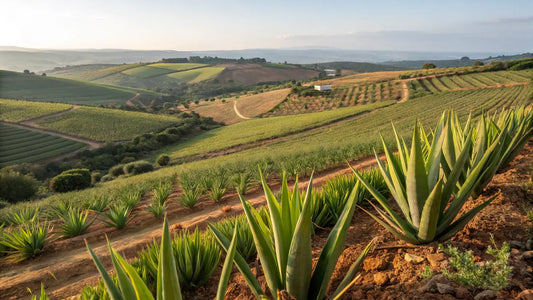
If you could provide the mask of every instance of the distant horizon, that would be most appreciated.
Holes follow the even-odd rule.
[[[46,1],[24,0],[3,2],[3,11],[8,12],[0,20],[0,26],[7,29],[0,37],[0,45],[14,45],[25,48],[74,50],[79,49],[132,49],[141,50],[168,49],[179,51],[223,51],[241,49],[285,49],[317,47],[363,51],[477,52],[486,53],[523,53],[533,50],[533,1],[517,0],[511,2],[499,0],[443,1],[388,0],[370,1],[351,1],[333,0],[326,3],[317,0],[301,1],[287,1],[275,0],[265,3],[241,0],[216,1],[208,0],[197,2],[174,0],[104,0],[82,1],[54,0]]]

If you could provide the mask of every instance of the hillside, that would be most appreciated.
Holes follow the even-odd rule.
[[[151,64],[111,65],[89,65],[71,66],[47,71],[47,74],[60,77],[74,79],[92,81],[97,83],[148,89],[158,88],[171,89],[181,84],[191,84],[209,81],[214,81],[224,84],[253,85],[259,83],[309,79],[318,76],[318,71],[288,65],[267,63],[223,63],[213,64],[191,63],[155,63]]]
[[[133,98],[139,93],[143,96],[149,98],[158,98],[159,94],[147,91],[115,86],[104,85],[48,76],[34,75],[0,70],[0,98],[17,99],[46,102],[56,102],[83,105],[93,105],[124,104],[129,99]]]
[[[498,61],[508,61],[522,59],[533,58],[533,53],[525,53],[523,54],[506,56],[504,55],[492,57],[493,56],[482,58],[470,58],[466,56],[461,58],[456,59],[440,60],[431,59],[425,60],[416,60],[394,61],[386,61],[382,64],[403,68],[412,69],[419,69],[426,63],[430,62],[434,64],[439,68],[450,68],[472,66],[474,62],[479,61],[485,64]]]

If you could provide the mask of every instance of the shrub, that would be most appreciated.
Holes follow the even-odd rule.
[[[124,175],[124,165],[122,164],[121,164],[113,166],[109,171],[108,174],[113,177],[117,177],[121,175]]]
[[[442,273],[448,278],[470,288],[482,290],[489,289],[496,291],[506,287],[508,283],[508,278],[512,271],[512,267],[507,264],[510,254],[510,245],[504,242],[500,249],[497,248],[492,236],[491,240],[495,248],[489,246],[486,253],[493,256],[495,260],[478,263],[474,263],[472,251],[461,252],[456,248],[449,245],[445,248],[441,246],[440,250],[451,257],[450,265],[457,271],[453,273],[444,268]]]
[[[9,202],[2,200],[0,200],[0,209],[2,209],[11,205]]]
[[[32,177],[28,175],[23,175],[17,172],[10,171],[6,170],[0,170],[0,198],[8,202],[13,203],[26,200],[32,197],[36,194],[37,190],[37,181]]]
[[[124,173],[131,176],[152,171],[154,170],[154,168],[152,164],[146,161],[138,161],[130,163],[129,163],[124,166]]]
[[[170,157],[168,155],[162,154],[157,158],[156,163],[160,166],[166,166],[168,165],[170,161]]]
[[[425,63],[422,67],[422,69],[434,69],[437,67],[432,63]]]
[[[101,179],[100,182],[107,182],[112,180],[116,178],[111,175],[107,174],[108,175],[104,175]]]
[[[100,182],[102,178],[102,174],[99,172],[93,172],[91,175],[91,181],[92,185],[94,185],[99,182]]]
[[[50,183],[50,190],[57,192],[65,192],[84,189],[91,186],[91,175],[88,169],[73,169],[64,172],[53,178]]]

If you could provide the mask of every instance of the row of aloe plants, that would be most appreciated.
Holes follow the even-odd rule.
[[[236,252],[240,261],[250,263],[257,255],[257,249],[254,240],[253,232],[248,224],[246,214],[219,221],[210,225],[211,231],[201,233],[196,230],[192,232],[185,231],[174,236],[172,242],[173,252],[181,285],[186,289],[196,288],[206,283],[212,275],[215,269],[223,247],[220,241],[230,241],[233,237],[234,229],[237,228],[237,234],[235,240]],[[329,180],[322,186],[321,190],[310,193],[309,207],[311,215],[311,222],[314,230],[322,226],[316,226],[321,219],[313,211],[323,211],[321,217],[333,221],[322,225],[330,227],[336,224],[350,198],[351,191],[356,180],[354,176],[340,176]],[[155,291],[157,280],[157,270],[160,248],[155,241],[138,254],[138,258],[132,264],[151,291]],[[287,182],[287,178],[282,176],[283,188],[279,194],[283,203],[299,203],[298,207],[301,211],[306,195],[296,189],[289,192]],[[86,287],[82,295],[82,299],[90,299],[94,297],[104,297],[107,293],[103,284],[93,287]],[[263,208],[255,212],[262,222],[270,231],[272,223],[268,209]],[[376,178],[381,175],[374,170],[370,170],[362,173],[366,178],[375,182],[379,188],[383,188],[384,183]],[[355,194],[355,204],[361,203],[369,194],[361,185]],[[331,203],[323,202],[323,194],[337,194],[344,200]],[[340,210],[341,214],[332,213]],[[297,215],[293,210],[292,214]]]
[[[355,174],[363,185],[367,187],[380,205],[374,205],[376,213],[369,213],[373,218],[397,237],[413,244],[422,244],[449,239],[465,226],[474,216],[491,202],[496,196],[489,198],[460,216],[460,212],[470,197],[478,197],[497,171],[510,162],[533,135],[533,111],[522,107],[517,109],[504,111],[497,115],[488,116],[484,114],[474,122],[470,117],[463,127],[454,112],[444,113],[435,130],[427,134],[418,123],[414,127],[410,151],[406,146],[406,142],[394,131],[397,143],[398,155],[394,155],[389,147],[383,142],[387,161],[385,166],[376,155],[377,162],[389,189],[401,212],[396,212],[387,198],[354,170]]]

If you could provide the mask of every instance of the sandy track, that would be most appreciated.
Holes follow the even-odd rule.
[[[91,231],[83,236],[64,240],[58,240],[47,247],[42,255],[34,259],[14,265],[0,262],[0,299],[11,299],[30,298],[27,289],[38,290],[43,281],[48,294],[55,298],[62,299],[77,295],[86,284],[95,284],[99,278],[98,273],[86,250],[83,239],[88,239],[92,247],[109,269],[111,265],[105,240],[106,232],[114,248],[128,258],[136,257],[136,253],[153,240],[160,237],[161,223],[141,209],[137,209],[137,219],[121,230],[109,229],[95,223]],[[236,194],[227,195],[222,204],[215,204],[210,201],[204,201],[193,210],[180,207],[172,201],[175,195],[171,197],[172,205],[177,209],[169,208],[168,215],[172,231],[183,228],[205,227],[207,223],[243,212]],[[318,187],[332,177],[352,172],[349,167],[341,167],[317,173],[314,177],[314,186]],[[265,205],[265,201],[262,189],[254,188],[245,196],[249,202],[255,206]],[[366,157],[351,163],[356,169],[368,168],[375,163],[375,157]],[[222,206],[231,206],[231,213],[225,213],[221,210]],[[304,189],[307,184],[307,179],[300,181],[299,187]],[[274,191],[279,189],[279,182],[270,185]]]
[[[243,116],[238,110],[237,105],[237,101],[232,102],[234,103],[233,107],[235,112],[237,116],[241,118],[246,120],[251,119],[251,118]]]

